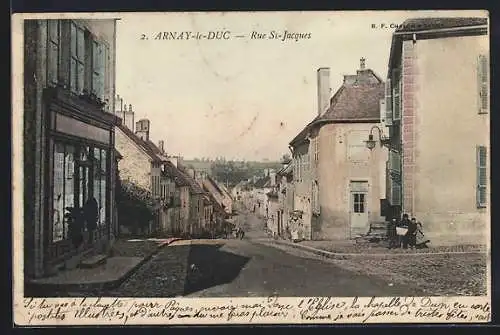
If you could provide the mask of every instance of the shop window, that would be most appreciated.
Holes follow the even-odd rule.
[[[83,207],[87,200],[94,198],[98,205],[98,225],[101,226],[105,225],[107,221],[107,184],[108,180],[107,171],[107,162],[108,154],[106,149],[86,146],[80,146],[69,143],[56,142],[54,145],[53,166],[53,181],[52,238],[52,242],[56,242],[64,240],[68,238],[68,222],[64,215],[70,209]]]

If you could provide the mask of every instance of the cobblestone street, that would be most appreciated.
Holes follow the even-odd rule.
[[[193,297],[262,296],[276,294],[283,296],[354,296],[358,295],[371,296],[419,294],[420,291],[404,285],[391,285],[383,280],[345,270],[317,256],[295,250],[280,250],[272,246],[263,244],[266,240],[266,235],[262,232],[262,220],[251,214],[243,214],[237,220],[237,224],[242,226],[247,233],[244,239],[215,240],[200,241],[196,243],[174,243],[162,250],[117,289],[107,292],[105,296],[156,297],[188,296]]]

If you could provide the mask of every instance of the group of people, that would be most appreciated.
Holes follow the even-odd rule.
[[[422,224],[413,217],[410,221],[408,214],[403,214],[402,220],[398,221],[394,218],[390,221],[388,234],[389,240],[389,249],[396,248],[410,249],[421,248],[426,248],[429,241],[424,239]]]

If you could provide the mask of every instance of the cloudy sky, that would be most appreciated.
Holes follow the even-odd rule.
[[[259,160],[264,159],[276,159],[288,151],[288,143],[317,113],[316,70],[320,67],[330,67],[332,94],[341,86],[343,74],[355,74],[362,56],[366,59],[366,66],[385,78],[394,24],[401,24],[406,18],[428,16],[470,16],[470,12],[283,12],[262,12],[258,13],[201,13],[137,14],[123,16],[118,22],[117,35],[117,92],[127,104],[132,104],[137,118],[148,118],[151,122],[151,137],[153,141],[165,140],[166,150],[172,154],[180,154],[186,158],[223,156],[229,159]],[[179,34],[184,31],[203,34],[220,31],[229,31],[231,37],[226,40],[190,40],[154,39],[160,32]],[[250,39],[252,32],[265,33],[268,38],[272,31],[309,34],[311,38],[302,40]]]

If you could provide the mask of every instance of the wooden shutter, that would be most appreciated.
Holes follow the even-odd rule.
[[[400,99],[401,87],[400,74],[399,70],[394,72],[393,87],[393,120],[400,120],[401,116],[401,97]]]
[[[488,81],[489,73],[489,69],[487,56],[481,54],[478,58],[478,71],[479,105],[479,113],[488,113],[489,97],[489,85]]]
[[[400,156],[398,152],[394,151],[390,150],[392,151],[389,151],[389,168],[391,171],[395,171],[400,172]]]
[[[392,179],[391,180],[391,205],[395,206],[397,205],[401,205],[401,185]]]
[[[487,202],[487,159],[487,150],[485,146],[478,146],[476,155],[477,155],[476,161],[477,175],[477,208],[485,207]]]
[[[391,125],[393,124],[392,120],[393,116],[392,111],[392,94],[391,83],[391,79],[387,79],[385,86],[385,114],[386,112],[385,119],[386,125],[390,126]]]

